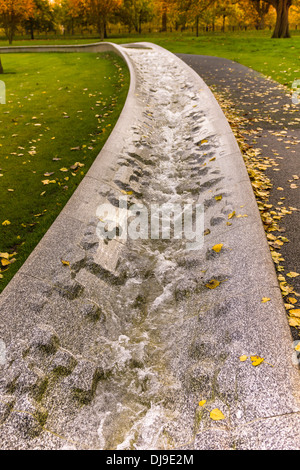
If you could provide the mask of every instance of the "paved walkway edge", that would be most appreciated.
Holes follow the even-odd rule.
[[[300,432],[299,416],[300,392],[299,369],[294,363],[293,343],[276,274],[257,206],[241,153],[228,123],[212,93],[202,79],[181,60],[164,49],[151,43],[137,43],[142,47],[154,48],[164,54],[170,54],[190,75],[192,81],[201,91],[203,98],[203,107],[208,118],[207,133],[217,135],[223,147],[216,158],[229,181],[225,181],[232,196],[234,210],[241,211],[241,202],[245,200],[247,207],[247,220],[241,229],[233,224],[226,232],[220,232],[214,241],[230,245],[235,240],[235,252],[236,269],[241,281],[234,292],[234,297],[241,305],[234,314],[241,330],[242,341],[237,340],[233,356],[222,372],[224,385],[232,380],[236,380],[236,368],[242,367],[238,355],[260,355],[271,365],[267,368],[253,367],[245,376],[240,368],[238,373],[246,397],[244,410],[235,409],[234,428],[230,431],[223,425],[201,430],[190,448],[198,449],[219,448],[232,448],[232,442],[241,442],[240,447],[246,449],[281,448],[300,449]],[[78,244],[78,233],[82,233],[89,220],[95,216],[97,206],[106,201],[95,189],[95,184],[107,185],[115,171],[114,166],[132,124],[146,109],[136,95],[137,78],[134,66],[126,52],[126,48],[109,43],[74,46],[41,46],[0,48],[0,53],[41,52],[91,52],[114,51],[124,59],[130,71],[131,81],[127,99],[119,119],[108,140],[84,179],[47,233],[22,267],[3,292],[0,299],[0,337],[7,345],[17,337],[21,339],[34,327],[36,316],[28,317],[29,306],[38,298],[39,285],[50,282],[49,271],[61,270],[60,259],[80,259]],[[239,423],[239,411],[253,409],[253,420]],[[252,302],[256,294],[257,298],[270,297],[271,301],[265,304]],[[67,324],[60,337],[61,342],[69,336]],[[224,283],[223,295],[230,300],[231,293]],[[22,312],[25,303],[27,310]],[[219,301],[216,289],[215,297]],[[110,259],[115,254],[109,253]],[[239,349],[242,344],[244,349]]]

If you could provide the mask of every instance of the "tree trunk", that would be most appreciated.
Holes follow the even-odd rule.
[[[3,74],[4,72],[1,60],[1,57],[0,59],[0,74]]]
[[[199,37],[199,17],[197,14],[196,19],[196,37]]]
[[[34,19],[30,18],[30,30],[31,40],[32,40],[36,39],[34,37],[34,27],[33,20]]]
[[[223,15],[222,31],[223,32],[225,32],[226,19],[226,15]]]
[[[291,4],[291,0],[278,0],[276,7],[277,16],[275,28],[273,33],[272,38],[290,38],[289,25],[289,11]]]
[[[167,11],[165,6],[164,9],[162,13],[162,32],[166,32],[167,30]]]

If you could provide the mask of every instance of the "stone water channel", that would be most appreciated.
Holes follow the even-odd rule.
[[[96,214],[87,224],[76,255],[47,283],[38,282],[29,299],[24,285],[24,300],[33,318],[32,328],[27,328],[8,345],[5,364],[0,366],[0,436],[3,448],[75,448],[135,450],[192,448],[197,434],[214,426],[222,433],[229,429],[230,423],[243,415],[234,376],[228,378],[223,368],[239,334],[239,325],[226,317],[232,306],[229,299],[222,298],[222,286],[231,278],[229,263],[219,263],[219,256],[208,244],[196,250],[187,250],[186,239],[154,239],[100,240],[97,234],[99,219]],[[203,238],[211,237],[211,246],[220,241],[219,235],[228,228],[228,216],[233,210],[230,191],[224,185],[224,176],[214,161],[219,139],[212,132],[207,136],[206,121],[200,93],[184,67],[170,55],[161,56],[158,50],[126,48],[137,75],[136,97],[144,107],[143,115],[135,119],[114,169],[114,179],[96,188],[110,205],[117,207],[121,196],[126,196],[128,205],[141,204],[150,210],[152,204],[201,204],[204,208]],[[208,411],[214,408],[221,409],[226,419],[219,423],[211,423]],[[219,282],[220,295],[212,300],[212,290],[207,287],[213,278]],[[209,408],[199,406],[199,401],[206,399]],[[68,340],[62,335],[63,327],[69,330]],[[105,254],[109,249],[114,263]],[[234,447],[234,441],[226,444],[230,448]],[[245,219],[238,219],[235,223],[242,224]]]

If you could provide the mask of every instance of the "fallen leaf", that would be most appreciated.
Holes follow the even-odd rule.
[[[206,287],[210,289],[214,289],[220,285],[220,281],[213,279],[209,281],[206,285]]]
[[[265,303],[271,300],[270,298],[264,297],[263,297],[261,301],[263,303]]]
[[[68,266],[70,266],[70,262],[65,260],[61,260],[62,264]]]
[[[215,421],[220,420],[226,419],[225,418],[225,417],[223,413],[217,408],[213,409],[210,413],[210,418]]]
[[[243,356],[239,356],[241,357],[239,358],[241,362],[245,362],[248,358],[248,356],[246,355],[241,355]]]
[[[213,250],[217,253],[219,253],[221,250],[223,246],[222,242],[221,244],[217,244],[212,247]]]
[[[199,406],[202,407],[206,402],[206,400],[202,400],[199,402]]]
[[[261,364],[264,360],[265,359],[258,356],[251,356],[250,358],[253,366],[255,367]]]
[[[298,275],[299,277],[299,273],[295,272],[291,272],[286,274],[288,275],[286,276],[293,278],[297,277]]]
[[[291,309],[290,311],[289,309],[289,314],[293,316],[293,317],[297,317],[300,318],[300,309]]]

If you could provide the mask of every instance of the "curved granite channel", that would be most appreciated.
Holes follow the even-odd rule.
[[[121,47],[106,43],[83,46],[55,46],[14,49],[19,51],[89,51],[114,50],[124,58],[131,72],[131,85],[125,106],[115,129],[79,187],[43,239],[1,295],[0,302],[0,337],[7,350],[0,360],[0,449],[300,449],[299,400],[299,372],[279,286],[250,182],[240,151],[227,122],[211,92],[199,76],[174,55],[155,45],[147,43]],[[124,215],[132,204],[139,204],[141,218],[146,207],[146,217],[155,205],[201,205],[204,209],[204,243],[196,249],[188,250],[185,239],[115,237],[109,240],[99,239],[100,205],[118,206],[121,197],[126,204],[120,213]],[[216,408],[222,411],[224,419],[216,422],[209,413]],[[265,361],[255,367],[248,358],[255,354]],[[239,361],[242,355],[249,356],[245,362]],[[262,297],[267,297],[271,300],[262,304]],[[222,244],[220,251],[211,248]]]

